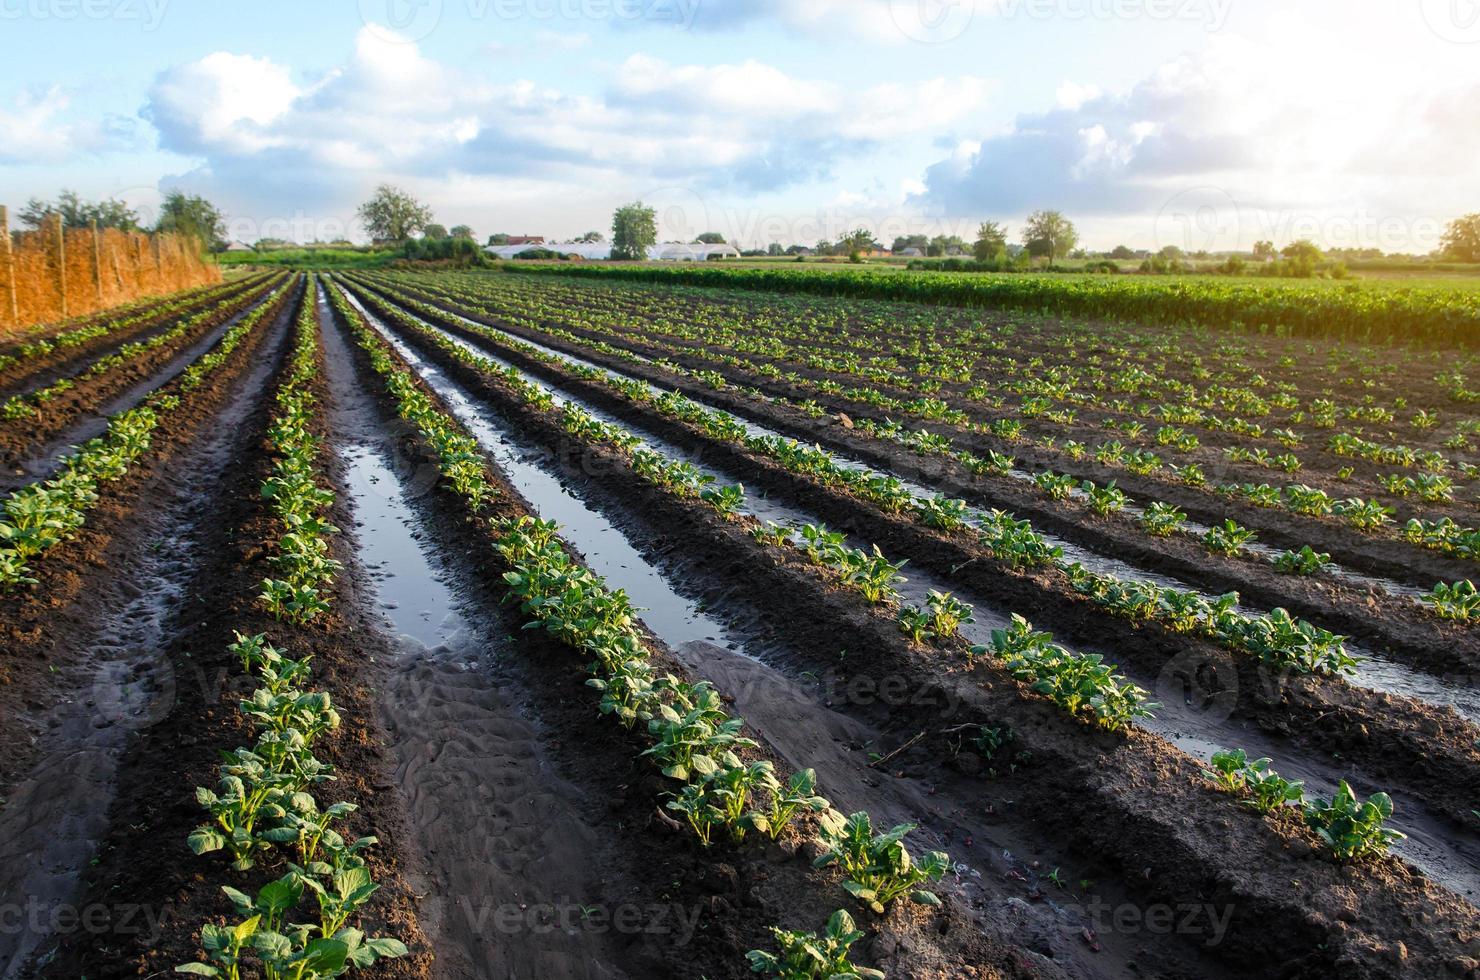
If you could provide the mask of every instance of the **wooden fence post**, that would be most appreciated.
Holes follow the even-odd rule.
[[[65,320],[68,316],[67,287],[65,261],[65,246],[63,224],[63,220],[60,212],[53,215],[55,231],[55,258],[57,273],[57,284],[60,301],[61,313],[60,319]]]
[[[104,306],[102,273],[101,266],[101,253],[100,234],[97,222],[94,218],[91,222],[92,254],[92,268],[95,291],[95,296],[97,304],[100,309]]]
[[[8,208],[0,205],[0,259],[3,259],[3,270],[6,292],[5,312],[8,318],[8,325],[14,328],[19,328],[18,302],[13,253],[12,240],[8,224]]]

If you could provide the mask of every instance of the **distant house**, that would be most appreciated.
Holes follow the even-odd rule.
[[[545,245],[545,238],[542,236],[509,236],[506,245],[510,246]]]
[[[903,257],[910,257],[912,258],[921,257],[925,254],[921,248],[911,246],[902,250],[897,254]]]
[[[252,247],[239,241],[230,241],[224,250],[225,252],[246,252],[255,251]]]
[[[612,247],[610,243],[565,242],[546,243],[541,239],[536,242],[486,247],[485,252],[507,261],[527,252],[548,251],[585,260],[606,260],[611,258]],[[698,244],[666,243],[652,246],[648,249],[646,259],[653,261],[706,261],[712,259],[740,258],[740,252],[733,246],[725,244]]]
[[[863,249],[858,252],[859,256],[865,258],[873,258],[888,257],[893,254],[889,249],[883,249],[872,248],[868,249]]]

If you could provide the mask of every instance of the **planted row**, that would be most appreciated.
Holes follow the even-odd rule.
[[[0,592],[37,582],[29,573],[31,563],[51,548],[73,536],[85,524],[87,512],[97,503],[99,486],[122,478],[150,446],[150,438],[162,418],[180,406],[180,394],[191,392],[236,349],[245,337],[270,313],[276,313],[276,300],[287,293],[286,283],[224,335],[212,352],[196,360],[175,386],[176,392],[157,391],[141,406],[117,414],[109,420],[107,433],[83,444],[61,462],[58,475],[15,491],[4,503],[6,518],[0,522]]]

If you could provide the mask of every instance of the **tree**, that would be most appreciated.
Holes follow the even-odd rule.
[[[726,244],[725,238],[721,233],[715,232],[704,232],[697,237],[696,243],[716,245],[721,244]]]
[[[1265,240],[1255,241],[1253,248],[1252,255],[1255,260],[1263,262],[1273,259],[1277,255],[1274,245],[1272,241]]]
[[[432,224],[432,211],[428,206],[418,201],[402,189],[388,184],[380,184],[372,198],[360,206],[356,213],[373,240],[403,242]]]
[[[449,233],[452,238],[473,240],[475,236],[472,228],[465,224],[460,224],[453,227]]]
[[[605,236],[599,231],[592,230],[585,233],[574,241],[582,243],[600,243],[605,241]]]
[[[871,251],[877,247],[873,234],[861,226],[842,239],[840,243],[846,253],[851,257],[867,251]]]
[[[1029,216],[1023,234],[1024,245],[1031,256],[1046,256],[1051,264],[1056,257],[1066,255],[1073,250],[1078,241],[1078,234],[1074,224],[1057,211],[1040,209]]]
[[[646,258],[647,250],[657,242],[656,210],[643,204],[640,200],[617,209],[613,217],[612,258],[636,260]]]
[[[506,233],[494,233],[489,236],[486,244],[489,246],[496,246],[507,245],[510,236]]]
[[[766,254],[769,256],[780,256],[786,253],[785,252],[779,242],[771,242],[766,249]]]
[[[1007,228],[994,221],[984,221],[979,227],[976,240],[973,247],[973,253],[976,260],[982,262],[998,261],[1007,254]]]
[[[891,251],[897,254],[901,253],[910,248],[917,248],[923,253],[928,249],[930,241],[928,236],[921,234],[901,236],[896,237],[891,246]]]
[[[425,225],[423,229],[423,237],[429,240],[439,240],[451,237],[446,227],[438,223],[433,222]]]
[[[1156,254],[1161,258],[1167,260],[1181,260],[1184,256],[1184,250],[1175,245],[1166,245]]]
[[[1480,262],[1480,213],[1474,213],[1456,219],[1450,222],[1441,238],[1441,247],[1444,254],[1463,262]]]
[[[83,202],[74,190],[62,190],[56,202],[47,202],[37,198],[31,198],[19,213],[19,220],[30,228],[38,229],[51,219],[52,215],[60,214],[65,228],[87,228],[95,220],[99,228],[114,228],[126,231],[140,230],[138,215],[123,202],[111,198],[96,202]]]
[[[1123,245],[1118,245],[1107,254],[1110,259],[1125,260],[1133,259],[1135,255],[1134,251],[1127,246]]]
[[[943,256],[949,254],[953,251],[965,251],[966,243],[958,236],[951,236],[939,235],[929,240],[927,254],[931,256]]]
[[[180,190],[169,192],[162,203],[155,230],[159,232],[172,232],[196,238],[204,247],[212,251],[222,251],[228,244],[225,237],[226,225],[224,214],[208,201],[199,196],[187,196]]]
[[[1324,257],[1322,251],[1310,239],[1302,239],[1285,246],[1281,251],[1281,255],[1290,260],[1301,263],[1313,263],[1321,261]]]

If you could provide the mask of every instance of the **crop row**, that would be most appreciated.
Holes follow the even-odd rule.
[[[189,316],[181,318],[170,328],[144,340],[129,342],[112,352],[100,357],[74,376],[61,378],[42,388],[14,395],[0,405],[0,420],[11,421],[35,416],[48,401],[73,388],[80,382],[99,377],[152,351],[165,348],[214,320],[220,313],[246,305],[255,297],[233,294]]]
[[[1392,510],[1373,501],[1354,498],[1336,500],[1317,488],[1296,484],[1282,490],[1265,484],[1222,484],[1212,488],[1220,495],[1241,498],[1256,506],[1280,508],[1291,514],[1316,517],[1337,516],[1349,527],[1368,534],[1381,534],[1384,525],[1390,524]],[[1122,468],[1136,475],[1161,477],[1162,461],[1152,452],[1128,449],[1116,440],[1089,451],[1089,447],[1071,440],[1061,446],[1051,438],[1039,448],[1078,461],[1089,455],[1102,465]],[[1403,528],[1405,538],[1461,558],[1466,555],[1471,530],[1452,521],[1426,522],[1415,519]],[[783,376],[789,384],[813,388],[825,396],[834,395],[876,403],[882,397],[870,389],[839,389],[827,382],[815,382],[793,373]],[[896,406],[929,421],[951,423],[954,411],[937,399],[923,398]],[[971,430],[1011,444],[1023,438],[1020,422],[1000,418],[986,428],[973,422]],[[1170,478],[1195,491],[1209,486],[1200,464],[1169,467]],[[506,314],[516,321],[574,343],[592,345],[589,341],[515,311]],[[659,360],[657,365],[686,373],[711,386],[723,387],[728,384],[718,372],[686,370],[669,360]],[[687,356],[707,358],[752,371],[758,370],[737,358],[690,349]],[[987,471],[973,453],[961,456],[979,474]],[[593,346],[610,353],[631,358],[627,351],[597,342]],[[812,414],[820,414],[823,409],[814,402],[791,403]],[[588,317],[580,323],[584,329],[610,332]],[[762,376],[782,377],[774,368],[760,368]],[[740,392],[754,398],[760,394],[755,389],[738,388]],[[947,439],[931,433],[916,439]]]
[[[85,524],[87,512],[98,502],[100,485],[120,480],[150,447],[150,437],[163,417],[181,406],[181,396],[192,392],[223,362],[258,324],[276,314],[291,285],[285,281],[266,300],[226,333],[212,351],[193,362],[169,392],[158,390],[140,406],[110,417],[106,434],[89,440],[61,461],[58,475],[17,490],[4,503],[6,518],[0,522],[0,590],[8,590],[37,581],[28,574],[32,562],[54,546],[71,537]]]
[[[241,873],[280,855],[288,870],[250,894],[230,885],[221,886],[237,919],[227,924],[203,923],[200,934],[207,960],[179,965],[177,972],[239,980],[244,967],[256,964],[265,980],[319,980],[408,954],[405,945],[393,937],[370,937],[352,924],[378,888],[362,855],[378,841],[371,835],[348,840],[335,827],[358,808],[345,800],[324,806],[316,796],[334,779],[333,768],[314,755],[314,743],[338,730],[342,721],[329,693],[311,689],[312,657],[292,659],[269,644],[265,634],[237,635],[229,650],[259,685],[238,706],[257,736],[255,743],[224,753],[216,789],[197,788],[196,799],[211,818],[188,836],[195,855],[224,852],[232,858],[231,869]],[[317,372],[316,284],[311,278],[298,310],[286,372],[275,396],[276,410],[267,435],[274,469],[261,486],[262,499],[269,500],[281,530],[272,562],[284,578],[265,580],[262,601],[276,618],[301,626],[328,608],[322,592],[331,584],[339,565],[328,557],[328,537],[338,531],[323,519],[335,497],[316,481],[315,460],[321,445],[311,430],[315,401],[311,386]],[[298,907],[310,895],[317,910],[304,917]]]
[[[262,282],[267,277],[256,276],[246,279],[192,289],[163,300],[152,297],[109,310],[77,326],[46,337],[20,343],[0,354],[0,372],[20,363],[34,360],[82,346],[95,339],[109,335],[122,335],[142,326],[243,291]]]
[[[1141,581],[1124,582],[1107,575],[1098,575],[1063,560],[1061,550],[1051,544],[1028,523],[1002,511],[978,512],[958,498],[917,496],[898,479],[866,468],[843,465],[821,447],[804,445],[775,434],[750,435],[743,423],[732,415],[702,406],[674,392],[656,397],[644,382],[611,377],[606,372],[570,364],[566,360],[473,323],[464,328],[537,359],[556,364],[631,401],[648,402],[660,413],[685,421],[712,439],[737,444],[805,478],[852,494],[891,514],[906,517],[927,528],[947,534],[968,536],[1012,567],[1056,566],[1066,575],[1071,586],[1103,609],[1134,621],[1156,620],[1174,631],[1200,633],[1232,649],[1253,653],[1266,661],[1306,672],[1352,672],[1356,662],[1344,651],[1343,637],[1292,617],[1283,609],[1254,617],[1236,610],[1237,596],[1232,594],[1211,600],[1198,594]],[[402,299],[407,306],[435,319],[441,312],[412,299]],[[401,320],[415,329],[422,329],[410,318]]]
[[[1055,644],[1049,634],[1036,632],[1016,614],[1009,629],[993,631],[991,646],[970,647],[968,656],[991,655],[1004,670],[1072,715],[1085,715],[1100,727],[1114,731],[1148,715],[1153,707],[1143,690],[1126,681],[1100,655],[1075,653]],[[901,598],[893,586],[904,563],[888,561],[875,547],[872,552],[847,548],[842,535],[815,524],[788,530],[772,524],[763,526],[751,519],[750,533],[761,545],[796,549],[873,605],[898,606]],[[484,358],[397,309],[375,304],[381,314],[439,347],[444,353],[476,371],[508,385],[522,402],[539,410],[561,413],[564,430],[585,440],[607,444],[626,456],[636,472],[639,439],[612,423],[600,423],[574,405],[555,406],[553,395],[515,370]],[[1382,793],[1361,805],[1344,785],[1333,800],[1310,803],[1304,810],[1308,822],[1339,860],[1381,853],[1398,834],[1381,827],[1392,811],[1391,801]],[[1191,632],[1203,616],[1210,629],[1233,633],[1245,648],[1262,655],[1273,645],[1302,650],[1308,660],[1319,647],[1308,624],[1297,624],[1280,610],[1263,619],[1230,615],[1231,597],[1176,608],[1176,628]],[[900,627],[915,640],[952,638],[972,617],[972,608],[947,594],[932,592],[923,611],[907,605],[898,609]],[[687,401],[674,393],[659,394],[639,384],[611,378],[604,372],[572,365],[571,371],[588,380],[608,380],[630,390],[640,387],[650,403],[665,403],[672,412]],[[1350,846],[1339,830],[1355,820],[1365,828],[1362,846]],[[1116,589],[1113,579],[1098,577],[1093,580],[1101,589]],[[691,489],[663,486],[677,497],[692,496]],[[1327,663],[1309,664],[1309,670],[1336,669]],[[728,520],[733,512],[709,502]],[[573,412],[580,424],[569,424]],[[1127,597],[1111,596],[1110,603]]]
[[[1047,315],[1161,324],[1198,323],[1216,327],[1243,328],[1285,336],[1334,338],[1372,343],[1392,340],[1446,347],[1480,346],[1480,300],[1462,291],[1418,288],[1388,289],[1291,289],[1274,286],[1201,280],[1157,280],[1039,276],[970,276],[924,273],[889,275],[828,270],[623,267],[576,266],[520,266],[520,272],[765,291],[771,293],[802,292],[831,297],[867,298],[966,307],[1019,309]]]
[[[702,843],[712,845],[721,833],[737,845],[751,831],[776,839],[802,812],[814,815],[823,852],[817,866],[839,865],[846,878],[845,888],[862,905],[878,913],[899,896],[934,905],[939,899],[921,886],[940,878],[951,865],[947,856],[934,851],[915,861],[903,842],[911,824],[876,832],[865,811],[842,817],[815,790],[815,774],[805,769],[783,780],[771,761],[759,756],[758,745],[744,734],[744,720],[727,713],[720,693],[706,681],[691,683],[656,671],[625,592],[609,590],[602,579],[571,558],[557,537],[557,525],[524,515],[489,518],[496,548],[506,568],[504,582],[530,622],[580,654],[588,663],[589,685],[601,693],[601,711],[626,727],[647,733],[645,755],[677,786],[664,806],[685,821]],[[434,442],[439,434],[460,428],[426,396],[410,397],[414,379],[392,362],[384,344],[336,291],[333,300],[377,372],[387,379],[404,378],[393,389],[402,415]],[[804,976],[785,967],[811,939],[776,930],[780,953],[751,953],[756,968],[787,976]],[[846,962],[846,947],[856,938],[851,929],[833,930],[841,962]],[[486,493],[463,493],[467,505],[477,514],[490,499]]]
[[[841,374],[929,399],[953,388],[965,401],[1001,409],[1012,394],[1044,418],[1068,425],[1082,407],[1163,424],[1185,425],[1298,447],[1307,437],[1291,428],[1274,428],[1241,417],[1266,418],[1276,411],[1286,413],[1285,425],[1321,431],[1335,428],[1339,419],[1362,424],[1393,425],[1414,394],[1412,383],[1401,385],[1389,408],[1375,402],[1373,378],[1392,371],[1413,352],[1387,352],[1383,360],[1370,359],[1376,348],[1360,348],[1351,365],[1338,347],[1329,354],[1329,370],[1309,379],[1321,389],[1303,405],[1293,376],[1302,359],[1287,354],[1265,368],[1278,368],[1275,381],[1248,363],[1268,353],[1215,333],[1207,351],[1190,350],[1186,330],[1170,337],[1139,327],[1134,333],[1099,324],[1084,328],[1060,323],[1045,331],[1042,323],[943,323],[939,312],[923,317],[901,304],[815,303],[799,308],[787,296],[760,297],[746,304],[717,302],[715,291],[590,288],[578,291],[547,282],[534,289],[509,277],[475,279],[444,277],[443,288],[475,291],[486,300],[497,296],[505,310],[596,326],[615,326],[637,338],[653,334]],[[1442,423],[1438,412],[1421,408],[1409,421],[1416,435],[1430,437]],[[1361,388],[1361,400],[1339,403],[1332,382]],[[1468,430],[1462,420],[1446,447],[1466,450]],[[1424,456],[1431,466],[1439,454],[1409,450],[1410,466]],[[1106,428],[1145,426],[1106,417]],[[1204,382],[1203,389],[1178,374]],[[1305,360],[1316,352],[1307,344]]]

